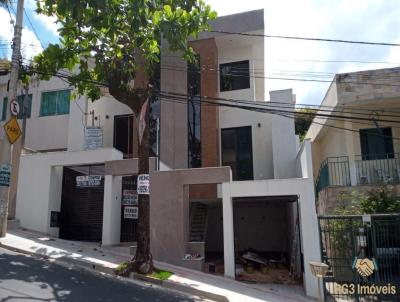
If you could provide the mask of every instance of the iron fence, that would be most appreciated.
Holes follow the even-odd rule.
[[[374,155],[368,154],[368,156],[364,155],[359,156],[355,156],[355,162],[357,177],[357,182],[359,185],[374,184],[391,184],[400,182],[400,159],[398,153],[390,153],[388,154],[378,154]]]
[[[317,197],[319,192],[323,190],[325,187],[340,186],[347,186],[351,185],[350,179],[349,160],[348,156],[342,156],[340,157],[329,157],[324,160],[321,165],[319,171],[316,183],[316,191]]]
[[[325,301],[400,301],[400,214],[377,215],[367,216],[318,216],[320,234],[321,252],[322,261],[329,266],[329,271],[323,279],[323,286]]]

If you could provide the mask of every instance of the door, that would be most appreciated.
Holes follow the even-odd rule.
[[[137,242],[137,219],[134,215],[130,215],[130,214],[127,210],[137,209],[137,195],[136,191],[137,187],[137,176],[123,176],[122,179],[122,189],[121,212],[121,229],[120,242]]]
[[[250,125],[245,127],[229,128],[221,130],[222,163],[223,166],[230,166],[232,170],[232,174],[233,180],[253,180],[253,167],[252,144],[252,130]]]
[[[102,238],[103,208],[104,188],[104,166],[88,166],[64,167],[60,220],[60,238],[71,240],[100,242]],[[76,177],[83,177],[83,180],[78,178]]]

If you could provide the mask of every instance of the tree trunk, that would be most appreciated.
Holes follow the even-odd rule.
[[[138,199],[138,235],[134,269],[138,272],[144,274],[151,273],[153,269],[152,257],[150,251],[150,201],[150,195],[139,194]],[[147,104],[147,108],[145,117],[146,123],[142,139],[139,143],[138,158],[139,156],[139,174],[149,174],[149,126],[150,128],[149,119],[149,112],[150,100]]]

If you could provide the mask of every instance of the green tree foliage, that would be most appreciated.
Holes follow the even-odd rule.
[[[98,100],[101,95],[101,83],[106,84],[111,95],[121,102],[128,105],[137,115],[141,104],[144,100],[140,96],[139,88],[144,89],[145,83],[138,81],[138,77],[150,78],[153,72],[155,65],[159,63],[161,43],[161,37],[168,41],[170,50],[181,52],[183,58],[187,60],[193,60],[194,56],[193,49],[187,45],[188,38],[197,36],[199,32],[209,29],[208,21],[217,15],[201,0],[91,0],[87,1],[75,0],[37,1],[37,13],[56,17],[59,25],[60,44],[52,44],[36,57],[34,69],[42,78],[47,79],[61,69],[67,69],[74,72],[68,79],[81,95],[85,94],[92,100]]]
[[[366,194],[360,193],[354,191],[349,194],[348,193],[344,193],[340,196],[338,205],[335,212],[340,215],[352,215],[375,214],[396,213],[400,213],[400,198],[394,194],[394,190],[392,186],[383,186],[376,189],[370,191]]]
[[[188,45],[188,39],[197,37],[200,32],[209,29],[208,21],[217,15],[201,0],[41,0],[37,0],[37,13],[49,16],[55,16],[59,25],[60,44],[52,44],[36,57],[33,66],[28,69],[43,79],[48,79],[61,70],[69,69],[68,80],[76,89],[78,94],[87,96],[93,101],[99,99],[104,91],[103,86],[107,86],[109,93],[118,101],[129,106],[138,118],[141,108],[152,92],[150,81],[160,61],[161,42],[166,41],[170,50],[181,54],[182,58],[190,62],[195,60],[194,50]],[[130,262],[128,268],[146,274],[151,272],[153,267],[150,249],[149,196],[140,194],[139,201],[138,236],[135,260]],[[149,126],[146,126],[138,149],[139,161],[139,174],[149,174],[148,150]]]
[[[304,138],[314,118],[317,111],[314,109],[307,108],[303,108],[301,109],[296,109],[294,114],[295,120],[295,133],[299,135],[301,142]]]

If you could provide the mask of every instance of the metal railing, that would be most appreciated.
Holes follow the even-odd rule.
[[[363,155],[359,156],[355,156],[355,163],[357,179],[357,185],[378,184],[391,184],[400,182],[400,158],[399,153],[387,153],[389,154]]]
[[[351,186],[350,176],[349,161],[349,156],[342,156],[340,157],[329,157],[324,160],[321,164],[316,182],[316,192],[317,196],[320,191],[327,187],[340,186]]]
[[[375,214],[371,215],[356,215],[342,216],[334,215],[318,217],[322,261],[328,265],[329,269],[323,280],[325,301],[400,301],[400,214]],[[374,262],[368,275],[364,275],[357,270],[357,259]],[[395,287],[395,291],[389,292],[361,290],[367,288],[384,286],[390,284]],[[354,291],[346,290],[353,287]]]

